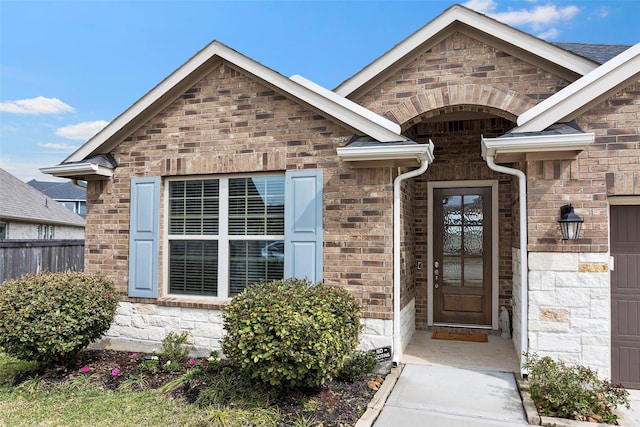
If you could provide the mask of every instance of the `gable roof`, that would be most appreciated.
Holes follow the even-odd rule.
[[[571,121],[581,114],[627,86],[640,80],[640,43],[638,43],[589,73],[538,104],[518,117],[517,122],[518,127],[510,132],[515,133],[542,131],[555,123],[561,123]]]
[[[208,73],[216,66],[223,62],[260,81],[267,86],[304,105],[324,116],[332,118],[358,134],[368,135],[380,141],[394,141],[407,138],[400,135],[396,124],[380,116],[374,120],[370,117],[365,117],[357,112],[357,104],[350,102],[339,102],[282,75],[247,57],[219,42],[215,41],[204,48],[171,74],[67,158],[64,163],[81,162],[91,156],[107,153]]]
[[[54,200],[77,201],[82,201],[86,200],[86,187],[82,190],[77,187],[70,181],[61,182],[55,181],[39,181],[34,179],[26,183]]]
[[[454,5],[437,17],[337,87],[334,92],[346,97],[356,97],[387,77],[416,57],[441,41],[456,30],[495,47],[511,55],[524,59],[533,64],[553,72],[568,80],[572,80],[593,70],[598,64],[591,60],[573,53],[479,13],[460,5]]]
[[[81,217],[54,200],[0,168],[0,218],[24,222],[34,222],[50,224],[68,225],[81,227],[85,227],[85,220]]]
[[[553,44],[563,49],[589,59],[599,64],[603,64],[624,51],[633,46],[634,45],[622,44],[601,44],[577,43],[555,42]]]

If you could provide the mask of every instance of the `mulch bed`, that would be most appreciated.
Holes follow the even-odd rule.
[[[45,387],[69,381],[77,381],[88,376],[91,383],[100,388],[110,390],[127,389],[133,391],[162,388],[166,384],[183,376],[191,366],[187,363],[183,363],[177,372],[165,372],[162,367],[164,361],[160,359],[156,374],[140,368],[141,362],[150,358],[150,354],[138,353],[135,358],[131,357],[132,353],[107,350],[88,350],[80,353],[76,359],[61,367],[42,372],[26,372],[16,377],[16,385],[36,374],[45,374],[40,386]],[[278,407],[283,417],[278,426],[288,426],[294,418],[302,416],[313,421],[313,426],[338,427],[354,425],[365,410],[383,379],[375,378],[378,383],[375,387],[371,378],[352,383],[336,381],[328,382],[318,389],[299,391],[281,395],[272,405]],[[169,399],[184,399],[186,404],[196,404],[200,393],[208,388],[208,380],[214,375],[241,375],[223,360],[218,371],[207,370],[207,358],[195,358],[193,367],[200,367],[201,373],[166,394]],[[314,401],[313,405],[308,404],[310,399]],[[265,387],[257,383],[255,387]],[[144,381],[136,380],[143,377]],[[114,376],[114,369],[118,370]]]

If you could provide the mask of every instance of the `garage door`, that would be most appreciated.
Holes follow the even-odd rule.
[[[611,252],[614,259],[614,268],[611,273],[612,329],[612,380],[616,383],[620,383],[628,388],[640,389],[640,206],[611,206]]]

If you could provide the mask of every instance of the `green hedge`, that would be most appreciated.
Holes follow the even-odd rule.
[[[105,276],[74,272],[62,273],[29,274],[19,278],[5,281],[0,287],[0,346],[7,354],[23,360],[34,360],[41,364],[52,364],[64,361],[97,339],[109,329],[115,313],[119,299],[112,284]]]
[[[360,326],[361,309],[355,299],[344,289],[297,279],[286,279],[269,283],[250,286],[241,294],[235,297],[225,311],[224,324],[227,334],[223,341],[223,350],[232,363],[253,377],[272,385],[282,387],[317,387],[334,376],[357,345]]]

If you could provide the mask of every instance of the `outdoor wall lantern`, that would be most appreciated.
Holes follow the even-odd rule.
[[[560,226],[562,233],[562,240],[575,240],[579,239],[579,235],[582,224],[584,222],[582,218],[575,213],[571,204],[565,205],[560,208],[560,219],[558,222]]]

